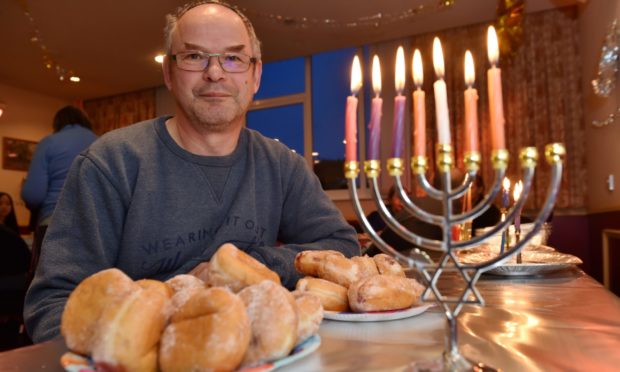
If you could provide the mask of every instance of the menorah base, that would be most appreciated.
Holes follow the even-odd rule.
[[[445,352],[442,356],[432,360],[426,361],[420,361],[411,363],[406,371],[419,372],[444,372],[448,371],[453,372],[464,372],[468,371],[481,372],[495,372],[501,370],[478,362],[473,362],[467,359],[460,354],[456,354]]]

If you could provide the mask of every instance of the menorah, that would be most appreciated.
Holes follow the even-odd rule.
[[[493,185],[479,203],[467,211],[456,213],[453,209],[453,201],[463,196],[477,175],[481,161],[480,152],[466,152],[464,159],[466,174],[462,183],[453,189],[451,182],[451,171],[454,163],[453,150],[450,144],[437,144],[436,149],[436,167],[443,186],[439,189],[431,185],[426,176],[428,160],[425,156],[412,156],[411,169],[419,186],[432,198],[442,200],[442,215],[429,213],[413,203],[403,188],[401,177],[405,170],[403,158],[388,158],[387,171],[394,180],[399,196],[403,201],[406,210],[421,220],[442,227],[442,240],[427,239],[404,227],[390,212],[382,200],[378,180],[381,169],[381,160],[367,160],[363,162],[364,171],[371,184],[371,192],[379,212],[389,228],[414,245],[443,253],[436,263],[421,254],[405,255],[388,245],[372,227],[366,218],[357,191],[356,180],[360,171],[358,161],[345,161],[344,169],[354,209],[363,229],[378,248],[397,259],[405,267],[418,270],[425,282],[425,289],[421,297],[423,302],[436,301],[444,310],[447,320],[446,348],[443,354],[443,366],[445,370],[470,370],[477,366],[482,369],[481,363],[471,362],[459,353],[457,341],[457,319],[465,304],[484,306],[484,300],[475,285],[483,273],[501,265],[520,252],[526,245],[542,228],[553,208],[561,180],[563,158],[565,154],[564,145],[556,143],[545,146],[545,157],[553,170],[544,205],[533,223],[533,229],[519,239],[512,248],[499,253],[496,257],[477,264],[461,264],[455,252],[478,245],[495,234],[505,230],[523,206],[531,188],[539,153],[534,146],[521,149],[519,157],[523,175],[523,190],[520,198],[506,213],[506,218],[480,236],[468,237],[463,240],[453,240],[452,227],[475,219],[487,210],[500,190],[508,163],[509,153],[504,149],[494,150],[490,159],[496,176]],[[443,272],[454,272],[461,276],[466,284],[461,296],[444,296],[437,287],[438,281]]]

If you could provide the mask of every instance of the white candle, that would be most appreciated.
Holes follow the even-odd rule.
[[[442,144],[451,144],[449,122],[449,114],[447,98],[447,90],[445,81],[443,80],[444,74],[444,62],[441,44],[439,38],[435,37],[433,44],[433,63],[437,79],[434,84],[436,119],[439,143]]]

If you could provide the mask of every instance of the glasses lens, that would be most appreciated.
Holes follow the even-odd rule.
[[[243,54],[233,53],[226,53],[218,56],[220,64],[223,69],[228,72],[242,72],[246,71],[249,65],[249,58]]]
[[[208,62],[208,56],[198,52],[185,52],[176,54],[176,59],[178,67],[185,70],[192,71],[202,71],[207,66]]]

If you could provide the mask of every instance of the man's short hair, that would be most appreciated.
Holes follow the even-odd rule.
[[[175,29],[176,29],[179,19],[189,10],[201,5],[210,4],[216,4],[228,8],[234,12],[241,18],[244,23],[250,39],[253,56],[259,61],[261,60],[261,55],[260,42],[256,35],[253,25],[250,21],[237,7],[222,1],[216,0],[200,0],[187,3],[184,5],[177,8],[173,13],[166,15],[166,25],[164,29],[165,47],[166,54],[171,54],[172,34]]]

